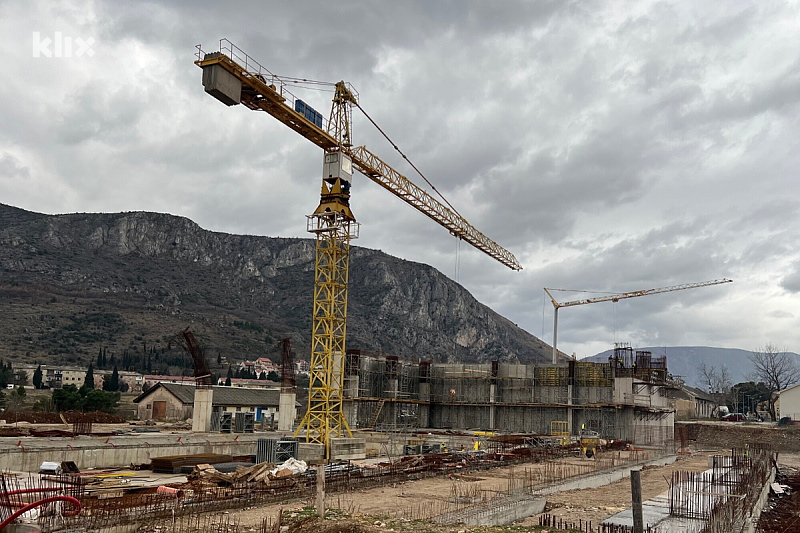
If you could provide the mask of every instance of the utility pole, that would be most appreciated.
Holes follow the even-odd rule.
[[[644,526],[643,523],[642,504],[641,481],[641,468],[631,469],[630,475],[631,479],[632,507],[633,517],[633,533],[643,533]]]

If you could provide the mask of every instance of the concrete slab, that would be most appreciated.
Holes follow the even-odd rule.
[[[330,454],[332,460],[360,460],[366,458],[366,439],[362,438],[332,438],[330,442]]]

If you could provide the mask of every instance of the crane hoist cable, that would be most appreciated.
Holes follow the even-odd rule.
[[[357,101],[355,105],[392,146],[408,163],[417,173],[437,194],[452,211],[459,216],[462,216],[458,211],[442,194],[406,155],[389,137],[383,130],[365,111]]]

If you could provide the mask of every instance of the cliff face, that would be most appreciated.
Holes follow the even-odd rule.
[[[235,360],[276,354],[276,339],[291,336],[297,357],[308,358],[315,245],[313,240],[232,235],[207,231],[186,218],[154,213],[40,215],[0,204],[0,299],[3,303],[0,356],[43,361],[61,355],[74,362],[89,362],[102,347],[112,352],[172,344],[170,338],[191,323],[207,348]],[[431,267],[399,259],[378,251],[353,247],[351,261],[347,346],[412,358],[469,361],[508,360],[547,361],[547,346],[476,300],[466,290]]]

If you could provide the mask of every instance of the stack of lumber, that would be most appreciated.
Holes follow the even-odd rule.
[[[150,459],[153,472],[170,473],[180,473],[182,467],[187,466],[194,466],[202,464],[214,464],[230,462],[234,459],[230,455],[218,454],[194,454],[192,455],[183,455],[156,457]]]
[[[248,467],[239,466],[234,473],[224,473],[220,472],[210,464],[198,464],[188,479],[206,481],[211,483],[220,484],[248,483],[271,480],[273,476],[269,472],[274,468],[274,464],[265,462]]]

